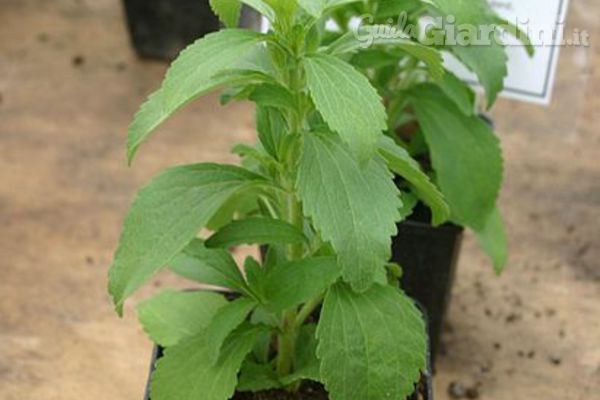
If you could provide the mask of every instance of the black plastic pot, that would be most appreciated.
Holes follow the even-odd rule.
[[[165,60],[170,60],[176,57],[181,50],[189,44],[208,33],[216,31],[221,27],[219,21],[210,8],[208,0],[123,0],[131,39],[133,45],[137,53],[142,57]],[[247,9],[243,9],[242,18],[242,26],[253,27],[259,20],[256,14]]]
[[[415,393],[405,400],[434,400],[433,393],[432,370],[432,354],[430,341],[428,341],[427,352],[427,370],[422,375],[421,380],[417,386]],[[159,346],[155,346],[153,350],[150,367],[150,370],[145,391],[144,400],[151,400],[150,393],[151,376],[154,371],[157,360],[163,355],[163,348]],[[427,312],[420,304],[419,306],[423,312],[425,320],[428,320]],[[428,329],[432,328],[428,324]]]
[[[418,205],[410,218],[398,224],[398,233],[392,243],[392,260],[402,266],[403,274],[401,281],[401,286],[407,294],[418,301],[425,309],[429,318],[430,342],[433,366],[435,359],[439,347],[442,328],[449,301],[462,239],[463,227],[451,224],[447,224],[434,228],[429,222],[429,211],[424,205]]]

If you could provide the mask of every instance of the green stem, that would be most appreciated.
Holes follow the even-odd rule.
[[[296,329],[298,329],[303,325],[306,320],[314,311],[321,303],[323,301],[324,295],[320,295],[304,304],[304,305],[300,310],[297,315],[294,324]]]
[[[281,332],[278,336],[278,346],[277,369],[278,375],[282,377],[291,373],[293,365],[293,359],[295,351],[297,335],[297,326],[296,328],[297,310],[293,308],[288,310],[284,311]],[[286,219],[292,224],[302,229],[303,221],[303,215],[301,205],[296,199],[294,194],[288,194],[286,210]],[[289,260],[296,260],[302,258],[304,249],[302,244],[288,245],[287,251]]]

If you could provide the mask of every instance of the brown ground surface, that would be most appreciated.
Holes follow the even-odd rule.
[[[252,108],[240,104],[218,109],[215,95],[196,103],[166,125],[155,139],[142,150],[134,167],[128,170],[124,161],[125,130],[132,114],[146,93],[157,87],[165,67],[161,64],[139,61],[130,50],[118,0],[0,0],[0,400],[141,399],[151,346],[137,325],[132,311],[135,301],[155,289],[145,289],[127,304],[125,320],[115,318],[105,291],[106,275],[122,218],[137,187],[164,166],[200,160],[234,161],[227,151],[233,142],[252,140]],[[506,181],[501,203],[507,220],[512,249],[508,271],[497,279],[469,235],[466,240],[444,340],[446,352],[440,359],[436,382],[437,399],[447,399],[447,387],[453,380],[467,387],[477,386],[480,399],[501,400],[523,399],[600,400],[600,134],[599,130],[600,52],[596,49],[565,49],[561,63],[555,103],[550,110],[503,101],[495,113],[505,149]],[[595,0],[573,0],[571,22],[581,28],[596,29],[600,6]],[[153,286],[166,286],[175,280],[164,275]]]

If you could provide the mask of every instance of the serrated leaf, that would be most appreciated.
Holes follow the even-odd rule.
[[[383,137],[380,142],[379,151],[388,164],[389,169],[409,182],[413,190],[423,202],[429,206],[432,212],[432,225],[440,225],[450,217],[450,210],[445,201],[443,196],[425,173],[421,169],[419,165],[409,154],[405,149],[399,146],[389,137]]]
[[[361,400],[404,399],[414,391],[415,384],[420,378],[420,373],[426,366],[426,334],[424,321],[411,299],[392,286],[376,286],[364,293],[357,294],[344,284],[339,284],[332,287],[326,297],[322,310],[317,332],[318,344],[317,355],[321,362],[320,375],[332,400]]]
[[[391,236],[396,233],[395,221],[399,220],[401,204],[398,190],[390,173],[379,159],[373,159],[364,167],[360,166],[345,147],[335,137],[326,137],[311,133],[304,136],[303,154],[300,160],[297,183],[298,194],[303,204],[305,214],[311,218],[314,226],[321,233],[323,240],[331,242],[338,256],[344,279],[352,285],[355,290],[363,291],[369,288],[375,278],[377,269],[381,269],[390,256]]]
[[[508,251],[507,238],[502,217],[498,208],[495,208],[488,217],[485,224],[481,230],[476,230],[475,234],[478,242],[490,258],[497,274],[501,274],[503,271],[506,264]]]
[[[182,107],[199,96],[218,87],[223,83],[222,78],[214,78],[219,72],[233,68],[245,68],[244,59],[256,49],[264,38],[260,33],[238,29],[231,29],[209,34],[187,47],[172,64],[160,89],[151,95],[139,110],[129,128],[127,147],[128,160],[131,162],[139,146],[150,134],[156,128],[174,113]],[[252,70],[252,65],[247,67]]]
[[[308,57],[304,60],[307,82],[311,96],[317,109],[331,129],[338,133],[362,161],[368,160],[375,153],[377,142],[387,126],[386,120],[387,116],[381,99],[366,77],[357,71],[349,64],[333,56],[321,54]]]
[[[228,288],[237,291],[246,292],[244,277],[241,272],[230,253],[223,249],[208,249],[200,239],[194,239],[170,263],[170,269],[176,273],[187,278],[201,283]]]
[[[229,334],[245,321],[250,313],[258,304],[252,299],[242,297],[231,302],[219,309],[218,313],[214,317],[203,333],[208,343],[211,343],[212,349],[209,354],[211,357],[209,362],[214,362],[218,359],[222,345]]]
[[[306,238],[302,232],[296,227],[285,221],[271,218],[261,217],[249,217],[244,219],[234,221],[225,226],[209,238],[205,243],[208,248],[227,248],[242,244],[294,244],[306,242]]]
[[[228,165],[205,163],[171,168],[162,173],[140,191],[125,220],[118,247],[109,274],[109,291],[119,312],[121,312],[124,300],[156,272],[163,267],[191,241],[214,214],[233,194],[250,186],[266,182],[263,178],[242,168]]]
[[[211,7],[214,12],[224,24],[228,28],[233,28],[237,27],[239,22],[241,11],[241,2],[238,0],[210,0],[209,2]]]
[[[355,53],[362,49],[368,49],[373,46],[384,45],[392,49],[399,50],[425,63],[434,79],[439,79],[444,75],[443,58],[441,54],[437,49],[423,45],[408,38],[387,38],[378,36],[374,33],[363,33],[363,40],[359,40],[355,32],[348,32],[330,45],[326,50],[329,54],[338,55],[348,53]],[[368,27],[364,27],[361,29],[368,29]]]
[[[262,288],[266,301],[265,307],[273,311],[281,311],[292,308],[324,293],[326,289],[338,279],[340,275],[340,269],[334,257],[315,257],[289,262],[275,266],[268,271]]]
[[[220,357],[217,362],[210,362],[210,356],[213,346],[202,334],[195,336],[167,349],[163,357],[158,360],[155,371],[152,376],[151,389],[151,400],[222,400],[229,399],[234,393],[237,381],[238,372],[245,357],[251,351],[257,336],[260,332],[260,328],[248,324],[244,324],[229,336],[223,345]]]
[[[490,108],[494,103],[498,94],[504,88],[504,79],[507,74],[507,57],[503,45],[492,39],[491,45],[457,45],[449,46],[449,50],[469,69],[476,74],[487,95],[487,104]],[[455,26],[469,25],[473,26],[494,25],[495,14],[486,0],[432,0],[443,16],[451,15],[455,17]]]
[[[442,80],[436,83],[449,99],[453,101],[461,112],[467,116],[471,116],[475,114],[475,95],[470,86],[461,80],[452,73],[447,70]]]
[[[504,46],[494,43],[489,46],[456,46],[452,47],[452,53],[469,69],[477,75],[481,84],[485,90],[487,99],[487,107],[489,108],[495,103],[498,93],[502,91],[504,87],[504,78],[508,75],[507,64],[507,56],[505,52]]]
[[[184,338],[197,334],[207,327],[215,315],[228,302],[220,295],[215,293],[196,291],[183,292],[168,289],[155,296],[140,303],[137,308],[140,322],[151,339],[156,343],[164,347],[168,347],[174,345]]]
[[[460,112],[454,103],[437,87],[431,84],[417,86],[410,94],[418,120],[430,149],[430,154],[438,185],[450,207],[453,221],[470,227],[476,230],[482,230],[489,215],[495,206],[502,179],[502,158],[499,142],[490,127],[477,116],[466,116]]]
[[[409,217],[412,213],[419,200],[416,195],[410,192],[401,192],[402,208],[399,210],[403,220]]]

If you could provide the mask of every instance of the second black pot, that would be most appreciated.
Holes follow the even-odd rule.
[[[208,0],[123,0],[131,41],[138,55],[143,57],[164,60],[170,60],[176,57],[181,50],[199,38],[211,32],[219,30],[220,26],[219,20],[210,7]],[[257,30],[260,22],[258,14],[245,7],[242,9],[241,26]]]
[[[401,286],[407,294],[420,303],[427,312],[429,320],[430,342],[433,365],[439,347],[442,328],[451,293],[464,228],[453,224],[446,224],[434,228],[429,222],[428,208],[419,204],[411,217],[397,225],[398,233],[393,239],[392,248],[392,261],[401,265],[403,271]]]

